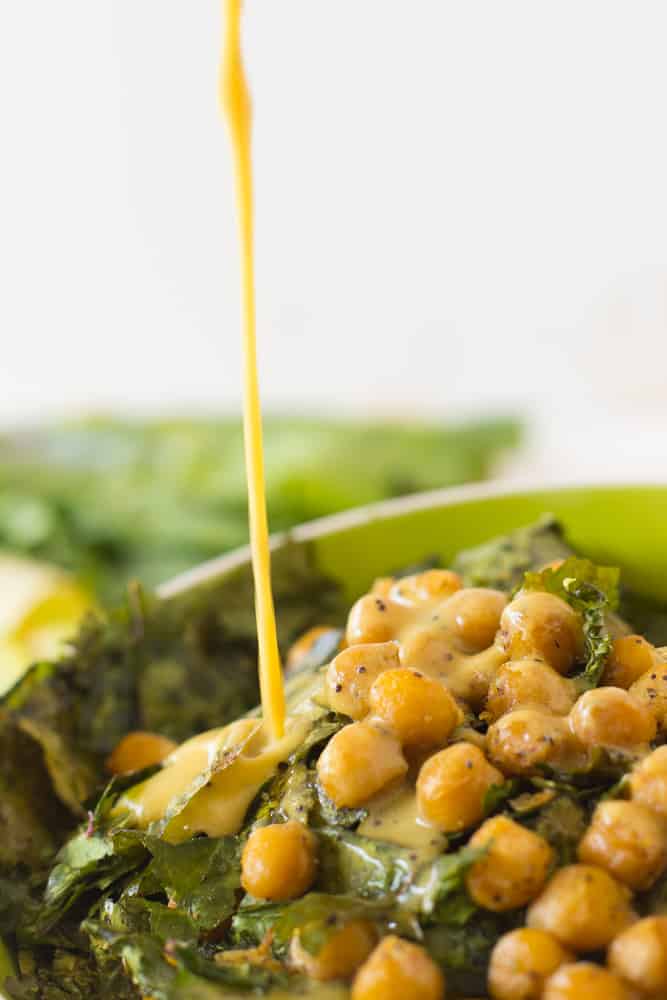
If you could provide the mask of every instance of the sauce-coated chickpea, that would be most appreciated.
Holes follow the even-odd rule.
[[[383,643],[396,637],[397,633],[407,618],[410,609],[401,606],[386,598],[367,593],[356,601],[349,612],[346,629],[345,639],[348,646],[363,643]]]
[[[621,688],[603,687],[585,692],[576,702],[570,714],[570,723],[573,732],[582,745],[593,748],[598,747],[630,748],[642,743],[650,742],[656,735],[656,722],[650,711],[631,693]]]
[[[647,707],[656,721],[658,729],[663,735],[667,730],[667,664],[663,663],[655,666],[632,684],[629,690],[631,695]]]
[[[617,879],[635,890],[645,890],[651,886],[667,867],[667,829],[664,820],[647,808],[635,802],[610,800],[598,803],[590,825],[579,845],[578,852],[579,859],[583,862],[604,868]]]
[[[377,941],[377,932],[370,922],[362,920],[355,920],[349,922],[328,936],[325,944],[315,956],[302,947],[297,931],[290,943],[290,963],[292,967],[319,981],[325,981],[333,979],[346,979],[352,976],[373,951]]]
[[[629,783],[632,799],[646,806],[663,817],[667,819],[667,746],[661,746],[645,757],[632,771],[629,779]]]
[[[494,721],[508,712],[520,707],[544,708],[554,715],[567,715],[572,707],[576,697],[573,683],[564,677],[542,660],[527,659],[523,660],[511,660],[501,666],[490,686],[486,704],[486,711]]]
[[[484,811],[484,798],[489,788],[503,782],[503,775],[488,762],[482,751],[471,743],[462,742],[453,745],[433,755],[421,767],[417,781],[417,797],[419,813],[424,820],[444,832],[453,832],[462,830],[477,823],[482,819]]]
[[[566,602],[552,594],[540,592],[522,592],[503,610],[497,642],[508,652],[511,659],[541,658],[545,660],[560,673],[566,674],[583,652],[583,633],[580,617]]]
[[[161,762],[177,748],[177,744],[171,740],[158,734],[146,731],[135,731],[129,733],[120,740],[106,761],[105,767],[111,774],[118,775],[131,773]]]
[[[357,973],[352,985],[351,1000],[433,1000],[445,1000],[445,981],[442,972],[422,947],[390,934],[383,939]]]
[[[453,731],[462,722],[463,714],[452,696],[440,682],[408,668],[399,668],[386,671],[377,678],[370,691],[369,702],[371,712],[385,722],[404,746],[433,746],[444,745]]]
[[[486,909],[499,912],[515,909],[528,903],[539,894],[545,883],[554,860],[553,850],[544,838],[525,828],[507,817],[500,815],[486,820],[470,839],[469,845],[474,848],[487,848],[486,853],[469,868],[465,880],[468,893],[477,904]]]
[[[400,603],[411,604],[428,603],[445,599],[461,589],[462,581],[458,574],[448,570],[432,569],[419,574],[401,578],[394,581],[388,596]]]
[[[360,644],[349,647],[338,654],[331,662],[326,672],[325,683],[328,705],[335,711],[357,720],[361,719],[368,713],[369,693],[373,683],[383,671],[399,666],[399,648],[397,643],[391,642]]]
[[[548,714],[542,710],[525,708],[509,712],[489,727],[487,734],[487,748],[490,758],[505,774],[514,775],[529,773],[544,764],[555,764],[565,759],[573,752],[574,742],[566,719]]]
[[[655,916],[642,919],[619,935],[611,944],[608,955],[609,966],[618,976],[643,993],[655,998],[667,996],[667,916]]]
[[[580,962],[562,966],[547,980],[540,1000],[632,1000],[627,987],[615,974],[598,965],[588,962]]]
[[[632,634],[622,636],[614,640],[607,664],[603,676],[603,684],[627,689],[644,674],[651,671],[658,663],[658,657],[654,646],[641,636]]]
[[[442,604],[439,610],[443,623],[457,638],[468,652],[478,652],[492,645],[499,627],[502,613],[507,603],[507,596],[500,591],[484,588],[466,588],[459,591]]]
[[[576,951],[595,951],[606,947],[614,937],[632,923],[635,917],[630,905],[630,891],[602,869],[591,865],[575,864],[562,868],[555,873],[541,894],[528,909],[526,922],[528,926],[544,930],[554,935],[564,946]]]
[[[316,839],[310,830],[299,822],[292,820],[282,824],[274,824],[258,828],[251,833],[242,852],[241,881],[243,888],[252,895],[266,900],[281,901],[295,898],[304,894],[310,887],[314,879],[316,870]]]
[[[407,770],[407,765],[399,743],[394,736],[381,727],[368,722],[355,722],[338,731],[327,744],[318,761],[317,768],[319,780],[326,794],[339,807],[355,807],[362,804],[394,780],[404,775]]]
[[[488,975],[488,987],[493,1000],[540,1000],[544,983],[561,965],[571,962],[574,957],[553,936],[544,931],[530,928],[519,928],[502,936],[495,945],[491,957]]]

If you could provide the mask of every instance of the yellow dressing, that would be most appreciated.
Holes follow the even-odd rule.
[[[447,840],[442,834],[425,823],[418,816],[415,786],[406,782],[397,788],[378,796],[367,805],[368,815],[358,828],[360,835],[418,850],[422,859],[426,860],[446,850]]]
[[[241,26],[242,0],[224,0],[226,31],[220,86],[221,101],[227,120],[232,144],[236,181],[241,257],[244,373],[244,437],[248,490],[249,516],[259,653],[260,692],[264,716],[273,738],[280,739],[285,731],[285,702],[270,575],[270,552],[266,503],[262,430],[257,364],[254,271],[253,183],[251,149],[252,106],[244,70],[241,48]]]

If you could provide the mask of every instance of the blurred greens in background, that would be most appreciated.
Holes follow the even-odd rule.
[[[181,419],[145,421],[95,419],[6,436],[0,440],[0,548],[55,564],[71,571],[105,603],[117,601],[130,578],[138,578],[149,587],[247,540],[244,466],[241,427],[238,420]],[[379,423],[367,424],[269,417],[265,423],[268,503],[272,530],[280,530],[309,519],[392,496],[484,479],[492,472],[500,453],[518,444],[520,430],[515,420],[500,419],[450,426]]]

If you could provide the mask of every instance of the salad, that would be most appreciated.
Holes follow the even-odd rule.
[[[4,993],[11,998],[105,997],[204,1000],[247,996],[433,1000],[492,997],[496,1000],[626,1000],[667,997],[667,613],[626,590],[620,569],[597,565],[570,548],[559,525],[548,519],[458,556],[451,567],[424,566],[389,572],[348,610],[337,587],[309,563],[307,551],[285,550],[276,569],[282,645],[287,650],[288,725],[281,740],[270,739],[256,709],[255,654],[249,582],[239,577],[158,603],[136,590],[124,612],[90,620],[66,659],[33,667],[5,698],[0,716],[0,932],[4,938]]]

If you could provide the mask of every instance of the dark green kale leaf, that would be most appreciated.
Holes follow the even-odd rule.
[[[522,582],[525,573],[539,568],[557,560],[566,559],[572,555],[572,550],[564,539],[561,525],[552,516],[546,516],[533,524],[459,553],[454,561],[453,567],[463,578],[465,586],[482,586],[511,591]]]
[[[320,865],[316,887],[327,893],[359,896],[363,898],[375,899],[396,896],[407,890],[414,881],[423,862],[419,852],[359,835],[339,828],[326,828],[318,830]]]
[[[471,866],[485,855],[487,848],[462,847],[456,852],[442,855],[420,874],[418,896],[421,914],[430,922],[459,926],[464,926],[479,909],[469,896],[465,887],[465,876]]]
[[[561,794],[541,808],[537,813],[527,817],[515,817],[545,839],[554,849],[559,865],[569,864],[577,860],[577,847],[588,825],[589,817],[586,808],[567,794]]]
[[[447,996],[453,1000],[464,997],[483,996],[487,995],[487,983],[488,965],[493,947],[500,936],[522,922],[522,914],[496,915],[480,910],[462,926],[455,924],[438,924],[425,928],[423,943],[431,955],[441,966],[445,974],[447,985]]]

